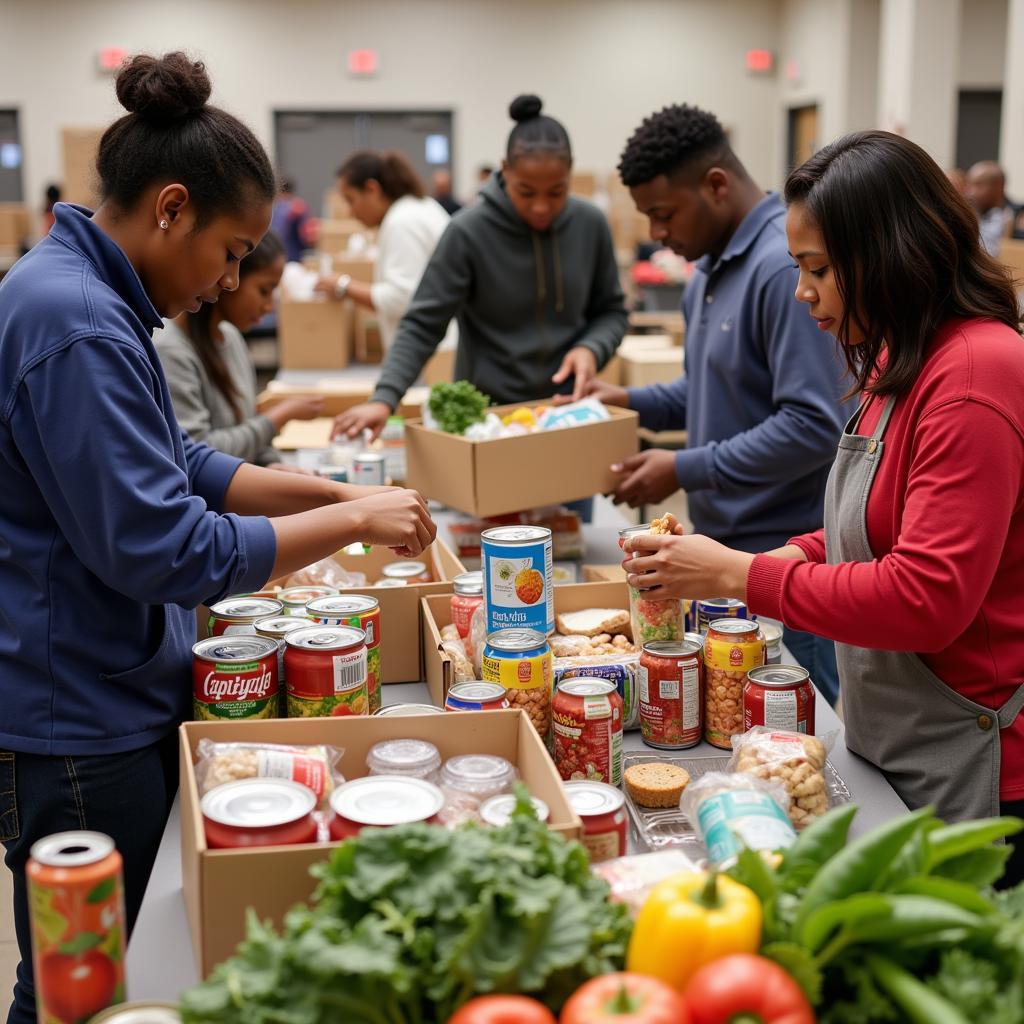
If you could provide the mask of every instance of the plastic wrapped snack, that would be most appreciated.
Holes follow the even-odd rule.
[[[486,643],[487,631],[485,606],[482,605],[474,611],[471,621],[470,632],[474,678],[481,679],[483,651]]]
[[[787,848],[796,840],[796,833],[788,817],[789,798],[783,786],[741,773],[709,772],[686,787],[680,801],[680,807],[706,846],[710,865],[724,869],[732,865],[744,847],[767,854]]]
[[[592,873],[607,882],[611,889],[610,897],[613,902],[622,903],[628,907],[632,916],[636,917],[650,892],[658,883],[673,875],[699,871],[699,865],[681,850],[664,850],[657,852],[631,855],[602,862],[591,866]]]
[[[588,657],[608,655],[623,655],[636,653],[637,649],[624,634],[599,633],[593,636],[553,634],[548,640],[554,657]]]
[[[639,694],[637,682],[639,667],[639,654],[588,655],[573,657],[555,657],[553,664],[553,685],[556,690],[559,682],[566,677],[590,677],[604,679],[615,683],[623,702],[623,729],[627,730],[639,728]]]
[[[332,557],[327,557],[295,573],[287,579],[286,586],[326,585],[341,589],[348,587],[365,587],[367,582],[365,573],[349,572]]]
[[[197,746],[198,761],[194,767],[201,797],[222,784],[242,779],[257,778],[280,778],[301,783],[313,791],[319,799],[321,808],[326,809],[333,788],[345,781],[344,776],[335,768],[344,751],[331,746],[317,745],[308,746],[248,743],[219,743],[203,738]]]
[[[441,647],[444,653],[448,655],[452,663],[454,683],[473,681],[478,678],[474,666],[473,661],[468,654],[465,643],[458,634],[457,626],[450,625],[443,628],[441,634]]]
[[[780,731],[758,725],[747,732],[732,737],[733,753],[730,765],[733,771],[742,773],[783,786],[789,798],[788,815],[795,828],[803,828],[828,810],[829,802],[824,769],[827,752],[826,744],[819,738],[801,733]]]

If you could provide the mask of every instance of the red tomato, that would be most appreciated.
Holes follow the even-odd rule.
[[[747,1016],[767,1024],[815,1024],[815,1013],[796,981],[775,962],[753,954],[733,954],[707,964],[692,977],[684,993],[693,1024],[727,1024],[737,1018]]]
[[[111,1004],[117,984],[117,972],[110,958],[95,949],[76,956],[54,952],[45,955],[40,962],[40,977],[37,984],[47,1011],[59,1020],[69,1024],[90,1017]]]
[[[475,998],[465,1004],[449,1019],[448,1024],[557,1024],[556,1019],[552,1013],[540,1003],[528,997],[516,995],[489,995]]]
[[[619,972],[592,979],[579,988],[565,1005],[559,1020],[560,1024],[689,1024],[690,1020],[685,1001],[679,993],[661,980],[637,973]]]
[[[332,709],[331,716],[336,717],[351,716],[353,713],[350,707],[344,704],[338,704]]]

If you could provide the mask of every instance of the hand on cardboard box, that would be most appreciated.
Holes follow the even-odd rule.
[[[597,359],[593,352],[582,346],[571,348],[564,358],[559,369],[552,377],[552,382],[559,385],[571,377],[574,377],[574,386],[571,398],[575,402],[587,395],[589,386],[597,374]]]
[[[342,435],[352,438],[358,437],[366,430],[370,430],[371,440],[376,440],[392,413],[391,409],[385,402],[367,402],[355,406],[336,417],[332,429],[332,439]]]
[[[426,501],[417,491],[401,488],[392,488],[345,503],[344,507],[359,515],[359,533],[367,544],[389,547],[402,557],[411,557],[419,554],[433,543],[437,529],[428,511]]]
[[[587,384],[582,397],[594,397],[604,404],[625,408],[629,408],[629,398],[626,389],[605,383],[597,378],[593,378]],[[559,406],[569,404],[576,400],[575,395],[555,395],[552,400],[552,404]]]
[[[660,503],[680,488],[675,471],[675,452],[662,449],[651,449],[632,456],[622,463],[613,465],[611,471],[622,474],[622,478],[612,498],[617,503],[625,503],[632,507]]]

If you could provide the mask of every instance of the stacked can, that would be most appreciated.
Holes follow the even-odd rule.
[[[286,635],[287,717],[334,717],[369,714],[368,682],[367,651],[364,631],[352,627],[312,625]]]
[[[502,526],[484,530],[481,535],[483,583],[487,633],[514,628],[535,630],[546,637],[555,630],[552,579],[553,558],[551,530],[545,527],[525,526]]]
[[[210,614],[207,624],[207,635],[211,636],[256,634],[255,623],[260,619],[283,614],[283,605],[279,600],[261,596],[230,597],[210,607]]]
[[[725,618],[711,621],[705,641],[704,658],[705,680],[705,738],[710,744],[725,749],[731,749],[731,737],[743,731],[743,690],[750,670],[765,664],[765,643],[756,622],[740,618]]]
[[[640,657],[640,724],[642,740],[649,746],[667,749],[681,749],[696,746],[702,738],[704,721],[704,699],[700,643],[685,638],[681,641],[660,642],[645,644]]]
[[[382,705],[381,687],[383,682],[381,662],[382,622],[380,604],[377,598],[361,595],[340,595],[315,599],[306,605],[306,616],[314,622],[325,625],[356,627],[364,631],[367,650],[367,684],[370,714],[375,714]]]
[[[196,720],[222,720],[275,718],[280,714],[281,705],[279,693],[278,644],[276,640],[259,636],[234,636],[220,635],[198,641],[193,648],[193,713]]]

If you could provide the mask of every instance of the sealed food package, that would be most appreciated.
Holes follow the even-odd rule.
[[[453,682],[457,683],[473,681],[478,678],[473,662],[468,653],[465,643],[458,634],[457,626],[450,625],[443,628],[441,634],[441,648],[451,661],[453,673]]]
[[[686,628],[684,601],[678,600],[655,600],[642,590],[630,586],[630,620],[633,642],[639,646],[652,642],[678,641],[683,639]],[[678,524],[674,516],[667,514],[664,518],[654,520],[650,526],[637,526],[620,531],[620,546],[624,548],[626,541],[632,537],[648,533],[663,535],[671,534]]]
[[[760,726],[732,737],[733,753],[730,765],[733,771],[746,774],[783,787],[789,799],[788,812],[789,819],[796,828],[803,828],[829,809],[829,796],[824,772],[827,752],[826,742],[819,738],[798,732],[779,731]]]
[[[470,629],[470,643],[466,650],[472,650],[472,659],[474,678],[481,678],[483,657],[483,651],[486,641],[487,632],[486,621],[486,608],[482,605],[473,612]]]
[[[444,794],[445,803],[439,819],[451,828],[470,820],[480,821],[480,811],[483,804],[493,797],[510,793],[519,773],[514,765],[506,759],[495,755],[477,754],[455,756],[447,760],[442,767],[439,780],[439,784]]]
[[[350,587],[365,587],[368,582],[364,573],[350,572],[332,557],[327,557],[293,574],[286,582],[286,587],[323,585],[339,589]]]
[[[259,778],[285,779],[303,784],[315,794],[322,807],[326,809],[332,790],[346,780],[336,767],[344,751],[333,746],[317,745],[308,746],[233,742],[220,743],[204,738],[198,744],[195,771],[201,797],[221,785],[242,779]]]
[[[681,850],[664,850],[656,852],[620,857],[593,865],[591,869],[592,873],[609,884],[611,890],[610,898],[613,902],[622,903],[628,907],[632,916],[636,917],[651,891],[658,883],[673,875],[699,871],[699,865]]]
[[[623,730],[639,729],[639,696],[637,682],[640,656],[635,653],[581,656],[575,657],[555,657],[553,664],[553,684],[556,689],[562,679],[571,676],[603,679],[614,682],[623,703]]]
[[[788,817],[789,797],[784,786],[742,773],[709,772],[685,788],[679,806],[704,842],[710,865],[726,869],[733,865],[743,847],[767,854],[787,848],[796,840],[796,833]]]

